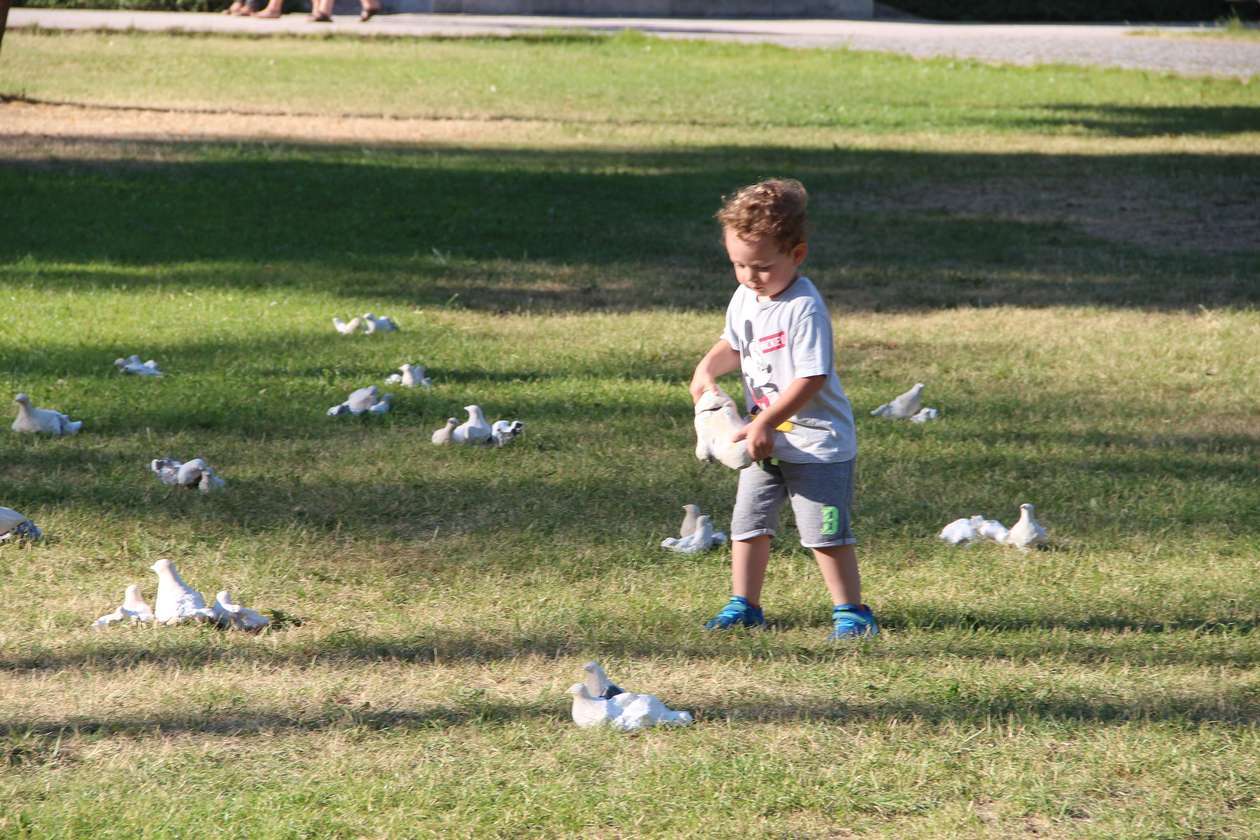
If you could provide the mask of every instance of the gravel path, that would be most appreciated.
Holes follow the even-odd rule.
[[[56,30],[90,29],[260,33],[324,33],[409,36],[438,35],[500,35],[559,28],[608,32],[631,28],[663,37],[775,43],[795,47],[846,47],[924,57],[945,56],[1024,65],[1051,63],[1136,68],[1194,76],[1208,75],[1247,78],[1260,74],[1260,40],[1189,37],[1185,27],[1082,25],[1015,25],[945,24],[892,21],[776,20],[715,20],[406,14],[380,16],[364,26],[352,16],[339,16],[333,24],[310,24],[303,15],[291,14],[276,22],[211,14],[13,8],[10,13],[9,28],[37,27]],[[1155,31],[1164,35],[1132,34]]]

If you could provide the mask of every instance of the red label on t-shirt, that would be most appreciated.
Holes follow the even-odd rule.
[[[760,352],[767,353],[783,348],[785,345],[785,332],[781,330],[780,331],[768,336],[757,339]]]

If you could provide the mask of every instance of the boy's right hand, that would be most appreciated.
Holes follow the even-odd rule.
[[[718,391],[717,377],[740,370],[740,354],[724,340],[718,340],[696,367],[689,388],[693,401],[697,403],[705,391]]]

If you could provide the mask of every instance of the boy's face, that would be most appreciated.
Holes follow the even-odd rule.
[[[760,297],[773,297],[784,291],[792,282],[807,253],[807,244],[803,242],[797,244],[787,253],[783,253],[776,242],[770,238],[749,241],[741,238],[729,228],[724,231],[724,242],[738,282],[753,291]]]

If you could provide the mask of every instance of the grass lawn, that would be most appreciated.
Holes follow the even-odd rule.
[[[1024,69],[829,51],[615,39],[384,41],[33,34],[7,34],[0,69],[0,323],[0,393],[23,391],[86,422],[82,435],[58,441],[0,434],[0,503],[31,515],[50,539],[0,552],[0,837],[236,837],[626,836],[1250,838],[1260,833],[1260,420],[1260,95],[1252,83],[1061,67]],[[725,191],[775,173],[799,176],[810,187],[815,231],[807,269],[833,308],[841,375],[856,411],[861,452],[856,517],[866,594],[886,632],[868,644],[827,644],[828,601],[817,571],[789,528],[772,563],[764,601],[772,630],[714,637],[699,628],[728,592],[727,556],[678,557],[657,547],[694,501],[728,524],[735,474],[695,460],[686,378],[716,335],[733,285],[711,217]],[[204,592],[224,588],[285,620],[257,638],[196,627],[90,629],[134,581],[151,601],[159,556]],[[573,728],[564,690],[593,657],[619,682],[696,713],[695,727],[628,737]],[[1012,522],[1022,501],[1036,502],[1054,545],[1027,556],[992,545],[952,549],[934,538],[947,521],[979,511]],[[504,450],[431,447],[428,434],[470,402],[527,424],[526,436]],[[380,418],[326,418],[323,410],[406,361],[428,366],[434,390],[398,393],[396,411]],[[230,483],[219,497],[171,492],[146,471],[149,458],[204,456]],[[943,418],[922,427],[877,420],[868,410],[919,380]],[[369,310],[396,317],[401,333],[344,338],[328,321]],[[163,364],[163,380],[120,378],[111,360],[134,352]]]

